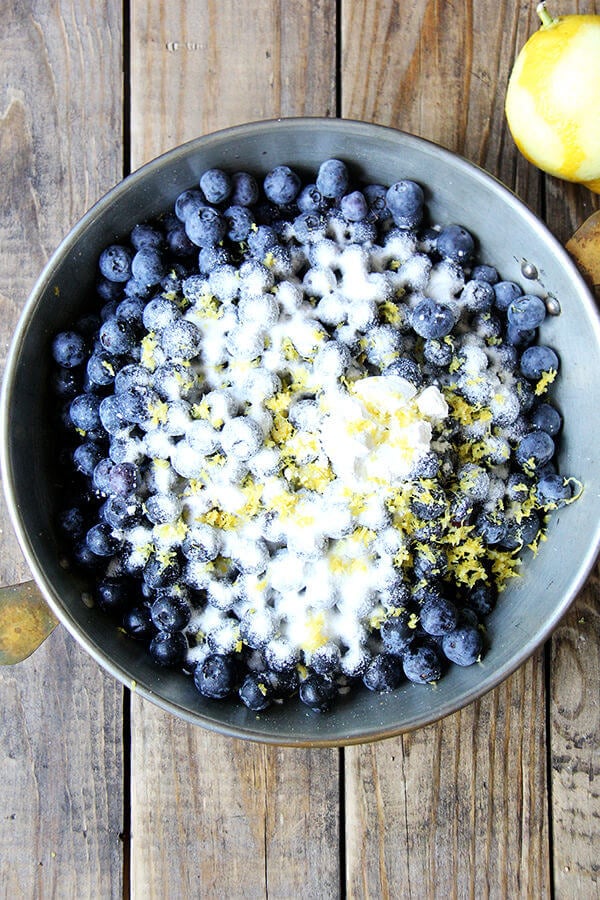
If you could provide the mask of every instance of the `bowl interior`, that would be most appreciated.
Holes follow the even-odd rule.
[[[431,143],[391,129],[361,123],[323,119],[293,119],[242,126],[192,141],[143,167],[110,192],[72,230],[44,270],[26,306],[12,346],[3,392],[3,461],[7,493],[13,521],[32,572],[62,623],[109,672],[153,701],[188,720],[236,736],[287,744],[340,744],[392,735],[428,723],[462,706],[497,684],[527,658],[555,626],[586,578],[596,556],[600,535],[600,500],[598,446],[593,432],[598,393],[589,373],[600,371],[600,328],[594,302],[566,253],[534,215],[498,182],[479,169]],[[530,292],[558,297],[562,312],[543,323],[541,339],[559,351],[563,372],[551,395],[566,419],[559,460],[562,473],[578,477],[586,487],[579,501],[553,515],[548,536],[535,558],[529,554],[520,577],[509,584],[490,619],[491,648],[481,663],[464,670],[454,666],[434,689],[405,685],[391,695],[374,695],[362,689],[341,702],[328,716],[318,716],[296,702],[257,715],[235,703],[203,701],[188,677],[154,667],[142,648],[122,636],[102,615],[81,602],[82,582],[62,568],[53,515],[57,486],[53,463],[52,427],[46,414],[50,343],[55,333],[70,324],[94,299],[94,276],[99,250],[126,234],[133,225],[166,210],[182,190],[194,185],[203,170],[215,166],[260,174],[283,162],[309,174],[327,157],[343,158],[362,179],[389,184],[401,178],[412,178],[424,187],[431,221],[462,224],[477,237],[480,262],[495,264],[504,279],[519,281]],[[523,260],[535,264],[540,280],[526,282],[520,270]]]

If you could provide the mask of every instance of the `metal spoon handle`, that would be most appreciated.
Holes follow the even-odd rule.
[[[35,582],[30,581],[21,584],[0,588],[0,665],[13,665],[22,661],[28,657],[38,648],[59,623],[48,606]]]

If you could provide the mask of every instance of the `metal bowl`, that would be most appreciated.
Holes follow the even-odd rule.
[[[292,745],[339,745],[384,738],[433,722],[481,696],[508,676],[548,637],[582,586],[596,558],[600,540],[599,456],[595,428],[598,394],[594,375],[600,371],[600,324],[593,300],[570,258],[549,231],[511,192],[484,171],[434,144],[399,131],[353,121],[308,118],[262,122],[229,129],[187,143],[154,160],[120,183],[93,207],[70,232],[46,266],[25,307],[12,344],[3,387],[2,408],[2,459],[8,503],[16,532],[33,575],[53,612],[82,646],[111,674],[149,700],[190,722],[236,737]],[[128,232],[133,225],[163,211],[210,166],[261,173],[283,162],[309,174],[327,157],[342,157],[360,177],[386,184],[408,177],[424,185],[431,219],[440,223],[460,222],[478,238],[480,261],[495,264],[504,278],[524,283],[523,269],[535,279],[525,282],[528,291],[558,299],[561,313],[543,324],[543,340],[556,348],[562,361],[562,374],[552,395],[566,418],[559,459],[561,470],[580,479],[586,487],[579,501],[553,514],[548,535],[535,558],[529,554],[520,577],[509,583],[488,623],[492,646],[481,663],[467,668],[453,667],[434,689],[406,684],[392,694],[377,695],[358,689],[326,715],[314,714],[296,700],[257,715],[236,702],[213,702],[202,699],[189,677],[153,666],[145,650],[110,624],[103,614],[82,603],[83,581],[62,567],[54,519],[56,493],[51,422],[47,414],[51,338],[68,325],[89,305],[99,251]]]

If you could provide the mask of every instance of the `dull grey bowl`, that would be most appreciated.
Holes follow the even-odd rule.
[[[291,745],[338,745],[383,738],[428,724],[466,705],[505,679],[545,640],[572,602],[594,564],[600,541],[599,453],[595,425],[598,402],[596,375],[600,372],[600,325],[593,299],[568,255],[544,225],[504,186],[480,169],[432,143],[392,129],[358,122],[328,119],[289,119],[245,125],[199,138],[169,152],[135,172],[101,199],[70,232],[44,269],[24,309],[10,351],[2,394],[2,461],[6,493],[13,523],[32,573],[53,612],[75,638],[108,672],[149,700],[191,722],[235,737]],[[54,518],[57,488],[53,456],[52,426],[47,413],[52,335],[70,325],[91,302],[98,253],[137,224],[167,209],[182,190],[195,185],[202,171],[213,166],[262,174],[282,162],[309,174],[327,157],[342,157],[361,178],[388,184],[405,177],[423,184],[431,220],[440,223],[460,222],[478,238],[480,261],[495,264],[504,279],[519,281],[528,291],[558,298],[562,312],[543,323],[543,340],[558,350],[563,370],[552,396],[566,418],[559,459],[560,470],[581,480],[586,487],[579,501],[555,513],[537,557],[528,556],[521,577],[510,582],[489,621],[491,647],[481,663],[468,668],[453,667],[435,688],[405,685],[392,694],[376,695],[362,689],[344,700],[328,715],[315,714],[296,701],[256,714],[237,703],[205,701],[198,693],[189,677],[154,667],[142,648],[113,627],[100,612],[82,603],[83,581],[62,568]],[[535,266],[540,278],[524,281],[522,263]]]

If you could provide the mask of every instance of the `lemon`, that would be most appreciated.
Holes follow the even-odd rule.
[[[583,183],[593,191],[600,193],[600,15],[568,15],[556,18],[550,16],[543,2],[536,8],[543,25],[530,37],[517,57],[508,82],[505,109],[508,125],[518,148],[527,159],[543,171],[565,180]]]

